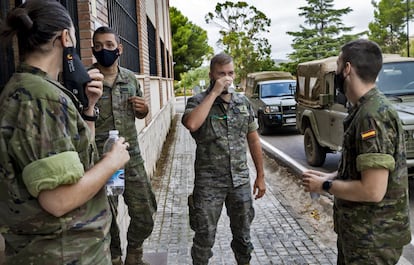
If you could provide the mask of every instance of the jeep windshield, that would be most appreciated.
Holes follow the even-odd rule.
[[[414,95],[414,61],[412,62],[396,62],[384,63],[382,68],[377,78],[376,83],[378,89],[382,91],[386,96],[395,96]]]
[[[262,84],[261,87],[261,98],[279,97],[284,96],[293,96],[295,92],[296,88],[296,81],[290,81],[288,82],[278,82]]]

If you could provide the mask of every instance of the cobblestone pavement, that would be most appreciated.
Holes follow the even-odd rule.
[[[153,233],[145,242],[144,248],[146,256],[164,256],[164,262],[158,264],[181,265],[192,264],[190,252],[192,242],[193,232],[189,226],[188,219],[187,196],[192,192],[194,175],[193,170],[193,165],[195,150],[195,144],[189,133],[180,122],[181,115],[177,115],[173,130],[168,137],[170,142],[166,155],[160,159],[159,163],[164,165],[154,177],[153,183],[158,203],[158,210],[155,217],[155,227]],[[263,198],[254,202],[256,215],[252,225],[251,236],[255,249],[252,256],[251,265],[290,264],[336,264],[336,250],[317,243],[314,239],[314,235],[309,233],[310,229],[303,229],[307,224],[291,208],[280,192],[269,187]],[[228,218],[224,208],[218,226],[215,245],[213,249],[214,255],[210,260],[211,265],[231,265],[236,264],[230,245],[231,237]],[[252,176],[255,175],[251,166],[253,162],[249,161]]]

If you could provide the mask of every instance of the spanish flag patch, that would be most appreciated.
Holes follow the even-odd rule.
[[[375,137],[376,135],[376,131],[373,129],[371,129],[367,131],[361,133],[361,137],[363,141],[364,140]]]

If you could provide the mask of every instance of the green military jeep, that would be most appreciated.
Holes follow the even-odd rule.
[[[287,126],[295,126],[296,122],[296,114],[295,110],[296,106],[294,95],[296,87],[296,80],[289,72],[275,71],[266,71],[262,72],[249,73],[247,76],[247,81],[245,93],[246,97],[250,100],[259,124],[259,133],[263,135],[269,133],[272,128],[279,128]]]
[[[337,57],[331,57],[329,58],[307,62],[299,64],[297,70],[297,85],[295,97],[297,103],[296,114],[296,125],[298,129],[304,136],[304,148],[308,164],[312,166],[319,166],[323,165],[327,153],[341,151],[343,134],[343,121],[347,114],[346,99],[341,93],[338,93],[334,86],[334,78],[336,70],[336,63]],[[399,55],[383,54],[383,66],[377,78],[376,84],[379,90],[389,98],[397,110],[405,132],[407,159],[407,164],[409,168],[409,174],[414,168],[414,58],[400,57]]]

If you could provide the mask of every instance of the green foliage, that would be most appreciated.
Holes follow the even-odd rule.
[[[409,57],[414,57],[414,42],[411,38],[410,40],[409,49],[410,50],[409,55]],[[408,56],[407,52],[407,48],[406,46],[400,54],[403,56]]]
[[[203,29],[189,21],[187,17],[183,16],[181,12],[174,7],[170,7],[170,15],[172,39],[173,56],[175,64],[174,67],[174,78],[179,81],[181,74],[191,69],[201,66],[204,60],[212,55],[214,51],[212,47],[208,45],[207,32]]]
[[[234,60],[237,84],[242,79],[246,79],[247,73],[265,70],[273,70],[275,66],[270,56],[271,52],[271,46],[266,38],[262,38],[262,33],[269,31],[271,20],[262,12],[258,10],[254,6],[250,6],[245,2],[233,2],[227,1],[223,3],[217,3],[214,13],[212,12],[208,13],[205,18],[207,23],[214,23],[220,28],[219,32],[221,36],[218,43],[222,45],[225,52],[232,56]]]
[[[187,94],[191,94],[192,90],[196,87],[200,87],[200,88],[205,89],[208,87],[209,83],[209,67],[205,66],[202,66],[195,69],[181,74],[181,81],[177,82],[177,84],[175,87],[176,95],[184,94],[183,93],[185,88]],[[205,84],[202,88],[199,82],[203,80]]]
[[[369,23],[369,39],[378,43],[382,49],[384,53],[406,54],[407,36],[405,29],[406,29],[407,15],[407,3],[411,4],[409,10],[413,9],[413,1],[409,2],[402,0],[380,0],[378,3],[374,1],[371,2],[375,9],[374,12],[374,22]],[[413,15],[411,11],[408,15],[411,19]]]
[[[181,84],[186,87],[194,88],[196,86],[200,86],[200,81],[203,80],[205,81],[205,86],[208,86],[209,82],[209,67],[205,66],[202,66],[195,69],[182,74],[181,79]]]
[[[343,34],[352,31],[353,27],[345,26],[341,20],[341,16],[345,15],[351,12],[352,8],[333,9],[333,0],[307,0],[307,5],[299,8],[301,10],[298,16],[305,17],[305,25],[300,25],[300,31],[296,32],[286,32],[293,37],[293,42],[292,46],[295,51],[288,55],[292,62],[282,64],[282,70],[296,73],[296,68],[298,64],[302,62],[334,56],[338,55],[341,46],[350,40],[358,38],[366,32],[351,35]]]

